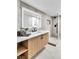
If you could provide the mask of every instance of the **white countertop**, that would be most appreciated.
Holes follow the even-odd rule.
[[[32,32],[31,35],[30,35],[26,37],[17,37],[17,43],[27,40],[29,40],[31,38],[38,36],[42,34],[49,33],[49,31],[39,31],[35,32]]]

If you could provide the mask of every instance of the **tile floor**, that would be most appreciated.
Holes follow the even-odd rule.
[[[56,47],[54,46],[52,46],[48,44],[46,45],[44,50],[39,54],[38,55],[35,59],[61,59],[61,40],[58,39],[58,40],[55,38],[51,38],[51,40],[50,40],[52,43],[56,43]]]
[[[49,42],[55,44],[57,43],[58,39],[59,38],[51,37],[50,36]]]

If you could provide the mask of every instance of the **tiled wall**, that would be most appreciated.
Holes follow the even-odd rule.
[[[51,35],[53,37],[58,37],[58,35],[61,36],[61,17],[56,17],[58,18],[54,18],[52,19],[51,32],[52,32]],[[54,26],[57,25],[56,27]]]

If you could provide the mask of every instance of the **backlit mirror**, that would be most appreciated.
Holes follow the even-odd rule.
[[[41,28],[41,15],[40,14],[33,11],[24,7],[22,7],[22,28],[26,28],[33,27]]]

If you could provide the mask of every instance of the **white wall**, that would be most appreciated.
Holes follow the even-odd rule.
[[[29,9],[33,11],[42,15],[46,15],[46,14],[39,10],[23,2],[19,0],[17,0],[17,18],[18,16],[17,21],[17,30],[19,30],[22,26],[22,7],[28,8]]]
[[[17,29],[18,31],[21,27],[21,15],[20,4],[20,0],[17,0]]]
[[[24,7],[34,11],[42,15],[42,22],[41,25],[42,23],[42,28],[40,29],[46,30],[50,30],[50,26],[47,20],[47,19],[52,20],[49,18],[51,17],[47,15],[41,11],[33,7],[26,4],[19,0],[17,1],[18,3],[17,2],[18,6],[18,13],[17,17],[18,15],[17,24],[17,29],[20,29],[22,26],[22,8],[20,7]]]
[[[52,19],[49,15],[45,14],[41,11],[34,8],[22,2],[19,1],[21,0],[18,0],[18,14],[17,25],[17,29],[20,29],[22,26],[22,17],[21,13],[22,15],[22,11],[21,7],[25,7],[34,11],[41,14],[42,16],[42,22],[41,20],[42,24],[41,22],[42,27],[41,30],[47,30],[51,33],[49,34],[53,33],[49,31],[51,31],[51,24],[53,23],[49,24],[50,23],[46,20],[50,20],[51,22]]]
[[[52,32],[51,31],[51,24],[53,23],[48,24],[50,23],[46,20],[50,20],[51,23],[52,18],[51,17],[47,15],[43,15],[42,18],[42,30],[47,30],[48,32],[49,30],[50,36]]]
[[[18,15],[17,25],[17,29],[20,29],[22,26],[22,14],[21,16],[22,12],[20,11],[22,11],[21,7],[25,7],[36,12],[41,14],[42,16],[42,24],[41,22],[42,28],[40,29],[45,30],[51,31],[50,32],[51,37],[53,35],[57,36],[56,29],[54,26],[56,24],[57,20],[58,19],[53,20],[55,19],[51,20],[53,19],[48,15],[37,9],[31,6],[27,5],[27,4],[22,2],[19,0],[18,1],[17,5],[18,3],[18,13],[17,17]],[[51,22],[51,24],[48,24],[50,23],[46,20],[50,20]]]
[[[45,30],[50,30],[50,25],[48,21],[46,20],[50,20],[51,22],[51,18],[49,16],[45,15],[43,15],[42,18],[42,29]]]

